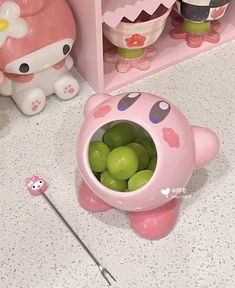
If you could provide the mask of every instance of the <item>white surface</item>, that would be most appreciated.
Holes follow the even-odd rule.
[[[25,178],[35,173],[45,178],[50,184],[47,194],[102,263],[106,267],[114,274],[118,281],[113,287],[124,288],[158,288],[215,287],[234,288],[234,252],[235,246],[234,211],[235,153],[234,149],[235,65],[235,42],[225,45],[128,86],[118,91],[144,91],[159,94],[174,102],[185,114],[191,123],[206,126],[217,132],[221,141],[221,151],[217,158],[207,167],[195,172],[187,188],[189,194],[183,201],[181,214],[177,226],[168,237],[159,241],[149,241],[140,238],[131,230],[128,219],[125,214],[115,210],[100,214],[91,214],[81,209],[76,201],[75,184],[79,176],[76,176],[76,160],[75,147],[76,139],[83,116],[82,110],[85,100],[93,92],[82,79],[80,96],[65,102],[53,96],[47,99],[46,109],[39,115],[30,118],[21,114],[9,97],[0,98],[0,177],[1,182],[0,203],[0,288],[106,288],[106,283],[93,263],[41,197],[32,198],[26,190],[24,183]]]

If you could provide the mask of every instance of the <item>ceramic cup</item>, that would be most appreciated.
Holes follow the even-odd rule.
[[[172,9],[168,9],[161,5],[152,16],[143,11],[136,20],[132,22],[125,18],[114,28],[104,23],[103,26],[103,31],[104,35],[116,48],[106,52],[104,57],[106,62],[115,63],[117,71],[123,73],[128,72],[132,67],[142,70],[146,70],[151,66],[150,61],[156,56],[156,48],[152,45],[160,36],[165,26],[168,17]]]
[[[117,27],[113,28],[104,23],[103,30],[105,37],[115,46],[121,48],[131,49],[142,48],[149,46],[157,40],[161,34],[165,26],[167,18],[171,10],[164,7],[159,11],[152,15],[148,17],[147,15],[143,14],[138,17],[135,22],[131,22],[126,19],[119,23]]]
[[[176,6],[175,4],[174,8],[184,19],[195,22],[201,22],[217,20],[223,17],[228,7],[230,0],[179,0],[181,1],[176,1]]]
[[[223,17],[228,7],[230,0],[181,0],[175,2],[174,8],[181,17],[177,19],[173,20],[172,24],[176,27],[170,32],[171,37],[175,39],[185,39],[188,46],[193,48],[197,48],[201,46],[204,41],[212,43],[216,43],[220,41],[220,24],[218,20]]]

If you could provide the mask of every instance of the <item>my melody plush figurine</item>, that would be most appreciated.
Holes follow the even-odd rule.
[[[83,179],[80,184],[78,191],[79,204],[85,209],[94,212],[100,212],[115,208],[127,211],[133,228],[141,236],[150,239],[159,239],[167,235],[173,228],[176,223],[180,208],[180,194],[185,193],[185,187],[194,171],[210,162],[216,155],[219,149],[219,140],[215,133],[206,128],[190,125],[179,109],[168,101],[158,96],[146,93],[133,92],[110,97],[106,94],[97,94],[89,98],[84,108],[85,120],[78,136],[77,149],[77,156],[78,166]]]
[[[66,1],[62,0],[0,0],[0,94],[7,96],[11,96],[21,111],[27,115],[33,115],[38,113],[44,108],[46,100],[46,96],[55,93],[59,98],[67,100],[78,94],[79,90],[79,83],[69,72],[73,66],[73,60],[69,55],[75,39],[76,31],[74,19],[71,11]]]

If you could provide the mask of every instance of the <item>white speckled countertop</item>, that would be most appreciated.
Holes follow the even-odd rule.
[[[115,210],[99,214],[90,214],[79,207],[76,197],[75,188],[77,179],[75,145],[77,135],[82,122],[84,102],[93,91],[81,78],[81,93],[77,98],[64,102],[53,96],[48,98],[46,109],[39,115],[30,118],[22,115],[9,97],[0,97],[0,177],[1,182],[0,197],[0,288],[102,288],[107,287],[97,268],[41,197],[31,197],[24,186],[25,178],[35,173],[45,178],[50,184],[47,194],[102,263],[114,274],[118,281],[113,287],[120,288],[210,288],[233,288],[235,280],[234,258],[235,244],[234,212],[235,198],[234,184],[235,180],[235,119],[235,42],[231,42],[220,47],[121,89],[118,92],[139,90],[159,94],[174,102],[185,114],[192,123],[208,127],[217,132],[221,141],[221,150],[217,158],[208,166],[195,172],[187,188],[189,196],[183,199],[181,214],[177,226],[169,236],[159,241],[150,241],[139,238],[130,228],[128,219],[125,214]]]

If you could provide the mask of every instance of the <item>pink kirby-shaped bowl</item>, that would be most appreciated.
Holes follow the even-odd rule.
[[[127,22],[120,22],[114,29],[105,23],[103,25],[103,32],[106,38],[115,46],[119,48],[134,49],[147,47],[154,43],[160,36],[165,26],[167,18],[171,11],[171,7],[170,9],[164,8],[159,17],[153,14],[150,20],[142,22],[135,22],[131,23]]]
[[[106,94],[96,94],[89,98],[85,106],[85,120],[82,126],[78,137],[77,148],[77,156],[78,166],[84,181],[80,185],[78,193],[80,205],[87,210],[95,212],[105,211],[113,207],[121,210],[128,211],[133,229],[143,237],[151,239],[159,239],[167,235],[173,228],[176,222],[179,212],[179,200],[177,194],[188,182],[194,170],[203,166],[212,160],[219,150],[219,140],[215,133],[208,129],[196,126],[191,126],[179,109],[168,101],[158,96],[146,93],[132,92],[133,93],[123,94],[114,97]],[[146,185],[135,191],[126,193],[113,191],[101,184],[96,178],[90,168],[88,161],[88,152],[89,144],[93,136],[105,125],[114,121],[130,121],[137,124],[145,129],[152,138],[155,144],[157,152],[157,166],[152,177]]]

